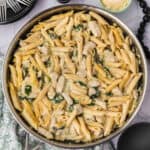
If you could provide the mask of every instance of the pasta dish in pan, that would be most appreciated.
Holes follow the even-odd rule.
[[[129,116],[133,113],[137,105],[140,89],[138,82],[142,77],[142,73],[139,69],[140,60],[136,54],[135,49],[129,36],[125,35],[121,28],[117,24],[107,22],[104,18],[92,11],[87,12],[83,11],[76,12],[72,11],[69,11],[62,14],[55,15],[46,20],[40,22],[32,28],[25,38],[20,40],[19,45],[13,56],[11,63],[9,64],[10,76],[8,83],[12,102],[15,108],[32,128],[47,138],[59,141],[65,141],[67,140],[75,142],[89,142],[107,136],[117,129],[124,125]]]

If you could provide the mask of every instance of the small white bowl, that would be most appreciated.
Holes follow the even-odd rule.
[[[115,10],[107,8],[103,2],[103,0],[100,0],[100,3],[103,9],[109,12],[114,13],[120,13],[126,11],[124,10],[128,10],[126,9],[131,5],[132,1],[133,0],[128,0],[128,4],[124,7],[119,9],[120,10]],[[113,1],[114,0],[112,0],[112,1]]]

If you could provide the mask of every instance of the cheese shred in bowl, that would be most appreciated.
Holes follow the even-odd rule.
[[[101,0],[102,3],[105,8],[109,10],[114,12],[118,12],[123,10],[127,8],[129,6],[130,2],[130,0]]]

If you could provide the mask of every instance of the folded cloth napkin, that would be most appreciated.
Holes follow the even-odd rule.
[[[2,91],[2,83],[1,76],[2,76],[0,73],[0,150],[63,150],[63,149],[52,146],[50,146],[47,144],[42,143],[38,140],[32,136],[27,134],[17,123],[10,112],[6,102],[6,100],[4,100],[4,97]],[[110,143],[101,145],[91,148],[85,149],[88,150],[112,150]],[[2,70],[2,66],[3,60],[2,55],[0,58],[0,70]],[[66,148],[65,150],[67,150]]]

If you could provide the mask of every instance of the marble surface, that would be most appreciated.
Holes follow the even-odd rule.
[[[12,39],[19,29],[29,20],[35,15],[43,10],[44,10],[53,6],[60,5],[56,0],[37,0],[37,3],[30,13],[29,13],[24,17],[18,21],[15,22],[7,25],[0,25],[0,53],[1,51],[4,55],[7,51],[7,49]],[[141,21],[143,15],[141,9],[140,9],[136,0],[132,0],[132,4],[131,5],[125,12],[118,14],[113,14],[122,20],[132,31],[136,34],[137,29],[140,21]],[[150,123],[150,98],[149,100],[150,94],[150,86],[148,86],[144,102],[139,112],[135,118],[131,123],[143,121],[149,121]],[[101,7],[99,1],[100,0],[73,0],[69,3],[79,3],[90,4],[96,6]],[[150,23],[147,27],[144,40],[146,44],[150,47],[149,40],[150,42]],[[150,60],[148,60],[148,71],[150,74]],[[113,139],[114,143],[116,143],[118,137],[117,137]],[[150,0],[147,0],[147,1],[150,7]],[[148,85],[150,85],[150,80],[149,78]]]

